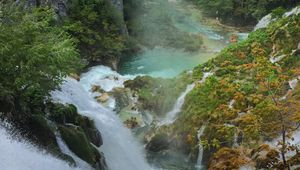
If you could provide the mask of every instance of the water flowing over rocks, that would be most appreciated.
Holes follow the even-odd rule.
[[[53,92],[52,96],[55,101],[65,103],[69,103],[73,104],[78,107],[78,112],[83,115],[88,117],[94,121],[96,126],[101,132],[103,140],[103,145],[99,148],[104,154],[109,169],[116,170],[125,169],[123,170],[141,169],[150,170],[151,168],[147,163],[143,155],[142,148],[129,132],[129,130],[124,127],[122,123],[117,116],[111,111],[105,108],[94,100],[92,96],[88,92],[92,84],[88,83],[84,84],[84,83],[81,84],[74,80],[69,78],[61,87],[61,91],[57,91]],[[84,75],[80,80],[85,80]],[[83,89],[87,86],[87,90]]]

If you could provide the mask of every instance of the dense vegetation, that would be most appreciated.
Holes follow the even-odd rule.
[[[105,0],[73,0],[68,2],[68,14],[66,18],[64,18],[64,27],[71,35],[79,41],[78,45],[82,58],[87,60],[91,63],[95,62],[100,63],[106,63],[107,61],[116,60],[120,57],[121,53],[125,48],[126,32],[123,20],[121,11],[118,11],[111,3],[111,1]]]
[[[290,8],[294,6],[300,2],[296,0],[239,0],[241,1],[235,0],[221,0],[223,1],[217,0],[192,0],[200,6],[208,16],[211,16],[217,18],[226,23],[230,23],[243,26],[244,25],[255,24],[259,19],[268,14],[273,10],[282,10],[285,8]],[[281,9],[275,9],[279,7]]]
[[[96,128],[93,122],[86,117],[79,115],[75,106],[71,105],[54,104],[49,98],[51,91],[57,89],[65,77],[81,69],[83,65],[79,52],[76,47],[76,40],[62,28],[57,19],[57,15],[53,9],[49,7],[40,7],[28,9],[21,3],[17,4],[13,3],[0,1],[0,106],[0,117],[1,121],[6,120],[11,123],[16,131],[28,139],[55,156],[67,161],[70,165],[75,166],[75,162],[71,156],[62,153],[58,145],[57,138],[57,134],[61,133],[63,139],[73,152],[92,166],[101,169],[105,169],[106,165],[103,156],[95,147],[102,145],[102,141],[100,133]]]
[[[178,149],[184,148],[185,152],[197,154],[199,143],[205,147],[204,157],[203,161],[212,169],[236,169],[244,165],[253,164],[258,168],[285,168],[298,164],[298,154],[292,154],[292,152],[299,149],[292,143],[293,139],[291,135],[297,130],[300,122],[299,115],[300,111],[299,94],[299,87],[294,87],[289,81],[297,81],[299,75],[300,59],[299,39],[300,35],[300,19],[299,14],[293,16],[280,18],[266,28],[258,30],[250,34],[248,39],[237,44],[233,44],[224,50],[215,58],[206,63],[195,68],[193,72],[194,79],[197,83],[195,87],[187,96],[182,112],[175,123],[169,127],[164,127],[158,130],[157,134],[169,135],[169,138],[174,138],[178,141],[184,141],[184,143],[174,147]],[[203,77],[203,72],[212,72],[215,74],[209,77],[203,84],[199,82]],[[205,127],[204,133],[199,141],[197,135],[198,131],[201,127]],[[263,143],[277,139],[273,147]],[[262,156],[262,152],[267,153],[266,157]]]
[[[1,5],[0,32],[0,88],[0,99],[11,98],[16,111],[23,111],[27,112],[27,108],[35,108],[35,102],[42,102],[43,98],[48,95],[50,91],[56,88],[65,76],[80,69],[81,66],[78,52],[76,49],[74,41],[64,30],[55,24],[55,14],[53,10],[49,8],[37,8],[27,12],[23,7],[9,4],[10,5]],[[12,112],[12,110],[6,110],[6,112]],[[33,111],[28,109],[28,112]],[[3,105],[10,106],[5,104]]]

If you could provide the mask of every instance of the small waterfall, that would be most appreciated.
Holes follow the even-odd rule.
[[[83,115],[88,117],[95,121],[96,126],[102,134],[104,144],[100,147],[103,152],[110,170],[136,170],[134,169],[148,170],[152,169],[148,164],[142,151],[142,147],[134,138],[131,133],[128,129],[124,127],[118,116],[113,112],[105,108],[101,105],[95,101],[95,99],[82,87],[90,87],[92,84],[81,84],[75,80],[68,77],[61,86],[61,91],[56,91],[52,92],[52,97],[54,101],[64,103],[74,104],[78,108],[78,112]]]
[[[177,114],[180,112],[185,100],[185,97],[195,86],[194,82],[193,84],[188,85],[186,89],[180,96],[177,100],[171,111],[167,113],[165,118],[159,123],[159,126],[163,125],[172,124],[176,119]],[[200,83],[204,83],[208,77],[212,76],[213,74],[213,72],[206,72],[202,73],[204,74],[202,78],[199,82]]]
[[[202,144],[200,143],[201,139],[201,137],[203,134],[206,127],[204,124],[198,131],[197,138],[198,138],[199,144],[198,143],[199,147],[198,156],[197,160],[196,167],[197,170],[201,170],[203,168],[202,163],[204,148]]]
[[[204,83],[208,77],[212,76],[213,74],[213,72],[204,72],[203,75],[202,79],[198,82],[200,83]]]
[[[265,28],[266,27],[273,21],[272,16],[273,15],[269,14],[265,16],[257,23],[258,24],[254,27],[254,31],[260,29],[261,28]]]
[[[228,107],[231,109],[233,109],[233,105],[235,104],[235,100],[233,98],[229,103]]]
[[[254,31],[258,29],[267,27],[270,23],[276,20],[278,18],[272,18],[272,16],[273,15],[269,14],[267,15],[262,18],[261,19],[258,23],[254,28]],[[288,17],[294,15],[298,15],[300,12],[300,7],[296,7],[291,10],[283,14],[283,17]]]
[[[186,89],[180,96],[177,100],[172,110],[166,114],[165,120],[161,121],[160,125],[164,125],[173,123],[176,119],[176,115],[180,112],[185,100],[185,96],[194,88],[195,84],[192,84],[188,85]]]
[[[300,76],[294,79],[289,81],[289,85],[292,91],[293,90],[296,88],[296,87],[300,78]]]
[[[238,141],[238,132],[236,132],[234,133],[233,142],[233,147],[238,147],[239,146]]]
[[[1,137],[0,144],[0,165],[1,169],[6,170],[42,170],[40,169],[47,170],[81,170],[78,168],[70,167],[67,162],[65,162],[43,151],[39,150],[31,144],[20,138],[16,139],[12,138],[8,132],[7,132],[3,126],[0,126],[0,139]]]

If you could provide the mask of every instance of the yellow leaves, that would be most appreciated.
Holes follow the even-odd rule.
[[[193,142],[193,135],[192,134],[188,134],[186,138],[187,143],[192,144]]]
[[[242,131],[244,135],[245,139],[244,139],[245,141],[253,139],[257,139],[259,137],[259,133],[261,129],[261,122],[259,117],[253,114],[249,113],[247,114],[245,114],[236,119],[235,121],[238,125],[239,127]]]
[[[225,67],[232,64],[232,62],[230,61],[226,61],[228,60],[224,61],[221,65],[221,67]]]
[[[251,54],[254,56],[266,56],[266,50],[265,52],[264,48],[261,47],[259,43],[255,42],[251,44]]]
[[[245,70],[249,70],[258,66],[257,65],[256,63],[246,63],[248,64],[243,64],[242,66]]]
[[[209,170],[232,170],[238,169],[242,166],[248,163],[250,159],[245,156],[245,154],[241,153],[240,150],[236,149],[232,149],[225,147],[224,147],[214,154],[212,159],[209,165]]]
[[[248,101],[255,105],[256,105],[262,101],[263,99],[264,101],[264,96],[261,94],[252,94],[248,96],[247,99]]]

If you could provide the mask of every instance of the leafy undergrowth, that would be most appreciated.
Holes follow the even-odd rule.
[[[206,126],[204,133],[201,137],[201,143],[205,148],[209,152],[205,152],[204,159],[205,164],[207,164],[213,153],[225,147],[244,147],[249,149],[253,149],[258,147],[266,141],[271,141],[279,136],[277,148],[284,154],[291,150],[295,150],[295,146],[285,141],[290,139],[300,121],[299,117],[300,111],[299,97],[300,89],[293,86],[297,80],[300,74],[300,15],[293,15],[289,17],[283,17],[272,23],[266,28],[261,29],[251,33],[248,39],[230,46],[222,51],[218,56],[206,63],[195,68],[193,72],[193,79],[197,82],[195,87],[186,97],[182,112],[174,124],[161,129],[179,140],[184,141],[186,148],[195,158],[198,151],[198,147],[199,141],[197,136],[197,132],[201,126]],[[208,77],[204,83],[199,82],[203,76],[203,72],[214,72],[213,76]],[[267,166],[267,168],[288,166],[280,161]],[[238,152],[234,150],[227,153]]]

